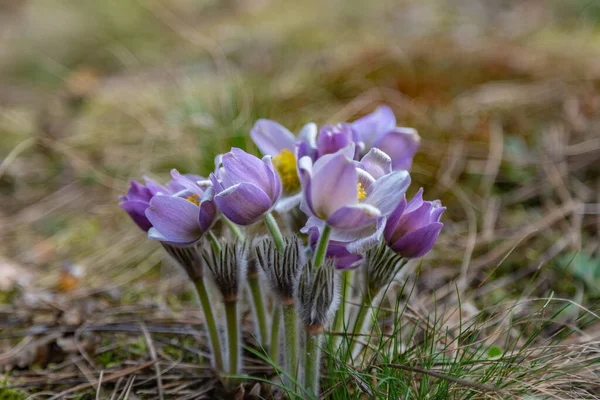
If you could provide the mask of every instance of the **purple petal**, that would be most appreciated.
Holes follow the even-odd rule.
[[[363,203],[369,204],[379,209],[383,215],[387,215],[391,214],[402,200],[406,191],[410,184],[411,180],[409,173],[406,171],[396,171],[385,176],[375,181],[367,190],[367,196]]]
[[[202,195],[202,189],[198,186],[197,181],[204,179],[201,177],[191,175],[195,179],[196,177],[200,179],[194,180],[188,176],[184,176],[175,169],[171,169],[171,174],[172,180],[169,185],[175,193],[183,191],[187,195],[195,194]]]
[[[417,151],[420,145],[420,138],[416,130],[409,128],[404,128],[398,127],[393,130],[388,132],[381,136],[373,143],[373,147],[378,148],[390,156],[392,163],[392,168],[395,170],[407,170],[411,167],[413,158]]]
[[[270,183],[269,187],[263,189],[271,199],[272,203],[276,203],[280,196],[281,196],[282,188],[281,180],[273,165],[272,156],[266,155],[268,156],[264,156],[262,160],[266,167],[267,174],[269,175]]]
[[[373,223],[378,218],[381,216],[380,210],[370,205],[364,204],[357,204],[359,205],[346,206],[339,209],[327,219],[327,224],[334,228],[342,230],[354,230],[361,229],[366,226]]]
[[[215,204],[214,199],[215,192],[213,186],[206,189],[200,202],[199,223],[200,227],[203,232],[207,232],[212,226],[216,218],[217,214],[217,209]]]
[[[384,235],[386,242],[390,242],[392,236],[403,214],[407,207],[406,196],[404,195],[397,207],[394,210],[387,218],[386,227],[385,225]]]
[[[153,226],[145,215],[145,212],[149,205],[147,202],[144,201],[126,200],[120,203],[120,207],[128,213],[132,219],[138,226],[142,230],[147,231]]]
[[[411,258],[417,258],[423,256],[429,252],[435,243],[443,225],[442,223],[432,223],[417,230],[409,233],[393,243],[390,247],[395,251],[404,257]]]
[[[442,214],[446,209],[446,207],[441,207],[441,202],[440,205],[434,204],[436,203],[432,201],[434,210],[431,212],[430,221],[431,222],[439,222]]]
[[[352,141],[353,132],[350,125],[342,123],[343,124],[331,125],[324,125],[319,132],[317,139],[317,147],[319,156],[321,156],[334,153],[348,146]]]
[[[363,259],[363,256],[358,254],[353,254],[348,251],[346,247],[343,243],[334,242],[330,241],[328,245],[326,254],[328,258],[333,258],[335,261],[335,265],[337,269],[351,269],[355,268],[359,266],[359,262]]]
[[[274,156],[280,153],[284,149],[293,150],[296,139],[294,135],[286,128],[280,124],[274,121],[266,119],[259,119],[251,130],[250,135],[252,139],[261,152],[261,154]]]
[[[150,189],[135,180],[130,180],[130,187],[127,194],[127,199],[134,201],[143,201],[148,202],[152,198],[153,194]]]
[[[229,187],[244,182],[253,184],[261,188],[265,189],[265,193],[269,192],[272,182],[272,173],[268,169],[267,165],[260,159],[237,148],[232,148],[230,152],[223,155],[222,162],[226,174],[220,174],[219,178],[225,187]]]
[[[356,169],[352,161],[340,152],[334,154],[322,157],[315,164],[312,171],[311,194],[311,198],[312,208],[317,216],[323,219],[326,219],[339,209],[347,205],[357,204],[358,194],[358,181]]]
[[[392,172],[392,160],[387,154],[380,150],[376,148],[372,148],[361,160],[359,164],[361,168],[370,174],[374,179],[378,179]]]
[[[145,176],[144,175],[144,179],[147,187],[153,195],[155,195],[159,193],[162,194],[172,194],[169,189],[150,178]]]
[[[183,198],[171,196],[157,195],[151,200],[149,208],[146,211],[146,216],[153,226],[167,241],[175,243],[188,243],[199,239],[202,233],[199,223],[199,215],[200,208],[191,202]]]
[[[392,236],[391,241],[394,242],[408,233],[419,229],[424,226],[430,223],[431,207],[431,202],[423,202],[420,208],[411,212],[405,212],[398,223],[395,231]]]
[[[219,209],[229,220],[239,225],[249,225],[258,221],[271,207],[272,203],[268,196],[262,189],[251,183],[243,182],[227,189],[216,195],[214,199]]]
[[[365,143],[366,147],[370,148],[376,139],[381,135],[394,129],[396,125],[396,119],[391,109],[387,106],[380,106],[373,112],[353,122],[352,127],[357,134],[359,140]]]
[[[309,156],[305,156],[298,160],[298,169],[299,177],[301,184],[303,196],[300,209],[308,215],[312,215],[315,213],[313,208],[312,201],[312,175],[313,161]]]
[[[416,210],[422,206],[423,202],[424,202],[422,197],[423,193],[423,188],[420,188],[414,196],[408,203],[406,208],[405,213],[408,213]]]

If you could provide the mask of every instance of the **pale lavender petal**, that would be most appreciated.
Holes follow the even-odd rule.
[[[149,208],[146,211],[146,216],[156,230],[170,242],[179,243],[185,243],[192,242],[200,238],[202,233],[198,221],[200,208],[188,200],[178,197],[158,195],[151,200]]]
[[[341,153],[334,153],[330,158],[326,156],[319,159],[314,166],[311,187],[311,198],[312,208],[317,216],[323,219],[326,219],[339,209],[347,205],[357,204],[358,189],[357,187],[358,181],[356,169],[352,161]]]
[[[392,168],[395,170],[407,170],[411,167],[413,158],[417,151],[420,145],[420,138],[416,130],[409,128],[404,128],[398,127],[393,130],[388,132],[381,136],[373,143],[373,147],[378,148],[390,156],[392,163]]]
[[[365,143],[366,147],[370,148],[376,139],[381,135],[394,129],[396,125],[396,119],[391,109],[387,106],[380,106],[373,112],[353,122],[352,127],[357,134],[359,140]]]
[[[441,207],[441,203],[440,205],[433,204],[434,209],[431,213],[430,220],[430,222],[439,222],[441,216],[446,209],[446,207]]]
[[[195,180],[192,179],[188,176],[183,175],[175,169],[171,169],[171,174],[172,180],[169,185],[174,192],[178,192],[185,191],[186,194],[195,194],[202,195],[203,192],[197,183],[197,180],[203,179],[202,177],[191,175],[195,179],[196,177],[200,179]]]
[[[296,152],[296,159],[299,160],[304,157],[308,157],[312,160],[316,160],[316,147],[310,145],[308,142],[304,141],[300,141],[297,145]]]
[[[304,125],[300,131],[298,135],[298,139],[303,142],[304,142],[309,146],[316,149],[317,143],[316,145],[317,131],[317,126],[313,121]]]
[[[319,234],[322,232],[326,224],[325,221],[313,216],[310,216],[305,224],[303,228],[300,229],[300,233],[307,234],[314,230]]]
[[[385,228],[386,220],[385,216],[381,216],[376,222],[374,228],[371,233],[367,233],[361,236],[356,240],[348,243],[346,247],[348,251],[354,254],[362,254],[378,245],[380,242]]]
[[[308,215],[313,215],[314,211],[312,203],[312,174],[313,162],[311,158],[307,156],[298,159],[298,171],[302,189],[303,197],[301,206],[301,210]]]
[[[219,176],[223,183],[227,187],[243,182],[252,183],[261,188],[269,188],[272,181],[272,176],[265,163],[260,159],[237,148],[232,148],[230,152],[223,155],[222,162],[227,176]]]
[[[369,204],[379,209],[383,215],[387,215],[391,214],[402,200],[406,191],[410,184],[411,180],[409,173],[406,171],[397,171],[384,176],[377,180],[367,189],[367,196],[363,203]]]
[[[153,226],[145,215],[145,212],[149,205],[148,202],[142,201],[130,200],[126,200],[120,203],[120,207],[128,213],[131,218],[138,226],[142,230],[147,231]]]
[[[147,187],[153,195],[160,193],[161,194],[171,194],[170,190],[165,187],[154,180],[148,177],[144,176],[144,179]]]
[[[411,258],[418,258],[428,253],[434,245],[443,226],[443,223],[432,223],[412,232],[409,233],[402,237],[391,245],[391,248],[404,257]]]
[[[209,175],[209,179],[211,182],[216,194],[217,194],[224,190],[225,188],[222,183],[217,177],[216,174],[212,173]]]
[[[339,209],[330,216],[327,220],[327,224],[333,228],[345,230],[353,230],[360,229],[372,223],[381,216],[380,210],[370,205],[364,204],[357,204],[359,205],[346,206]]]
[[[286,128],[280,124],[274,121],[266,119],[259,119],[251,130],[250,135],[252,139],[261,152],[261,154],[274,156],[280,153],[284,149],[293,150],[296,139],[294,135]]]
[[[301,203],[303,196],[302,191],[294,195],[285,197],[281,197],[274,207],[274,210],[279,213],[285,213],[290,211],[296,207]]]
[[[372,148],[361,160],[359,166],[371,175],[374,179],[378,179],[392,172],[392,160],[387,154],[380,150],[376,148]]]
[[[371,186],[375,181],[375,179],[368,173],[364,170],[360,168],[356,168],[358,179],[358,183],[361,184],[362,188],[367,192],[370,190]]]
[[[219,210],[231,221],[239,225],[249,225],[258,221],[271,207],[272,203],[267,194],[257,186],[251,183],[244,182],[233,186],[217,194],[214,199]]]

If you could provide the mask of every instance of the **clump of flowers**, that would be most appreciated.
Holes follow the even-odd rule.
[[[421,140],[415,129],[396,126],[395,116],[389,107],[381,106],[372,113],[353,122],[321,126],[309,122],[295,135],[279,123],[264,119],[257,121],[249,134],[263,155],[262,159],[237,148],[216,157],[215,168],[207,178],[171,171],[171,180],[165,186],[145,177],[145,184],[133,181],[127,195],[121,197],[121,206],[150,239],[159,241],[169,257],[183,269],[197,290],[212,351],[212,364],[218,374],[229,380],[245,370],[241,359],[239,302],[243,291],[248,290],[253,305],[256,341],[273,363],[282,366],[286,383],[302,397],[318,398],[322,339],[331,327],[339,334],[343,326],[351,326],[344,343],[348,357],[360,348],[354,338],[377,319],[368,317],[375,299],[409,259],[422,257],[432,249],[443,226],[440,219],[445,209],[438,200],[425,202],[422,189],[408,202],[405,195],[411,181],[409,170]],[[349,314],[351,281],[356,278],[361,307]],[[224,309],[225,321],[218,320],[219,309]],[[303,226],[298,233],[298,217]]]

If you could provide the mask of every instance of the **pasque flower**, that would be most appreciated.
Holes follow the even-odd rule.
[[[267,155],[262,160],[237,148],[232,148],[230,152],[223,155],[221,159],[222,166],[209,176],[215,191],[214,200],[219,210],[230,220],[239,225],[249,225],[256,222],[271,209],[280,197],[282,190],[280,179],[274,168],[271,156]]]
[[[314,149],[316,145],[315,139],[317,135],[317,126],[313,123],[307,123],[301,130],[297,137],[282,125],[274,121],[266,119],[259,119],[251,130],[250,134],[252,139],[263,155],[269,155],[273,157],[273,164],[281,179],[284,193],[291,194],[297,192],[300,186],[296,165],[296,150],[298,145],[302,144],[302,149]]]
[[[331,154],[345,148],[353,142],[353,130],[351,125],[346,123],[340,123],[335,125],[326,125],[322,126],[317,137],[317,151],[318,157],[328,154]]]
[[[391,109],[386,106],[381,106],[371,113],[351,123],[359,149],[363,151],[363,153],[367,152],[372,148],[377,148],[389,155],[392,161],[392,166],[394,170],[406,170],[410,169],[413,158],[420,145],[420,138],[416,130],[412,128],[402,127],[396,127],[396,119]]]
[[[435,243],[440,232],[443,226],[439,221],[443,212],[446,208],[441,206],[440,200],[430,201],[423,201],[422,196],[423,191],[421,188],[411,201],[407,203],[405,197],[388,218],[384,233],[385,240],[392,249],[402,256],[408,258],[415,258],[420,257],[429,252]]]
[[[330,240],[348,243],[346,248],[353,253],[359,253],[372,247],[379,242],[385,223],[385,218],[397,207],[410,183],[410,177],[407,171],[391,171],[391,160],[386,154],[374,148],[359,162],[355,162],[351,159],[355,147],[351,145],[333,154],[325,155],[313,163],[311,157],[304,157],[299,160],[299,168],[303,191],[303,201],[300,208],[310,217],[301,232],[307,233],[311,227],[316,227],[321,234],[326,226],[331,228]]]
[[[134,180],[130,181],[130,187],[126,196],[120,196],[120,207],[126,211],[138,226],[138,227],[147,232],[152,226],[151,222],[150,222],[144,213],[149,206],[150,199],[158,193],[171,194],[171,190],[161,185],[149,178],[145,177],[146,186]]]
[[[196,242],[212,225],[217,215],[217,210],[213,200],[214,192],[213,187],[201,188],[195,178],[181,175],[178,171],[172,169],[171,174],[173,179],[169,186],[180,190],[172,194],[163,194],[159,193],[151,199],[144,215],[153,226],[148,232],[148,238],[177,245],[186,245]]]

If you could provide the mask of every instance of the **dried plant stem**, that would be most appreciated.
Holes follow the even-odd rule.
[[[264,217],[264,220],[267,227],[273,238],[276,247],[279,252],[282,253],[284,252],[284,240],[281,232],[274,217],[273,217],[271,213],[267,213]]]
[[[321,351],[320,346],[323,335],[322,333],[310,333],[307,329],[306,334],[306,350],[304,366],[304,387],[310,398],[317,398],[319,390],[320,366]]]
[[[331,232],[331,228],[327,225],[325,225],[322,233],[319,239],[318,246],[315,253],[313,262],[314,268],[320,267],[325,259],[326,254],[329,240],[329,237]]]
[[[297,379],[298,361],[298,343],[297,320],[297,316],[294,303],[283,305],[283,315],[285,327],[285,359],[286,369],[295,381]]]
[[[274,363],[278,363],[279,351],[279,335],[281,319],[281,307],[275,305],[273,309],[272,318],[271,330],[270,341],[269,354],[270,358]]]
[[[214,315],[210,301],[206,285],[203,279],[198,279],[194,283],[200,302],[205,317],[206,327],[211,345],[214,359],[215,366],[219,372],[224,370],[222,351],[217,327]]]
[[[269,339],[267,325],[265,306],[261,290],[258,272],[253,274],[248,275],[248,284],[250,289],[252,300],[254,304],[256,318],[260,337],[259,340],[260,344],[264,346]]]
[[[229,361],[228,370],[230,375],[236,375],[239,371],[239,336],[237,310],[237,301],[228,301],[224,302],[226,318],[229,358],[228,363]]]

